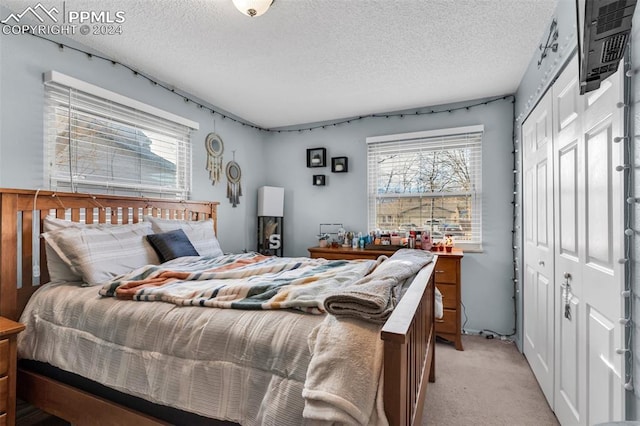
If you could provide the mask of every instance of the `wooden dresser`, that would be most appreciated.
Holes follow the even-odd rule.
[[[451,253],[437,252],[438,256],[435,272],[435,282],[442,295],[443,305],[443,319],[436,319],[436,334],[441,337],[454,343],[457,350],[463,351],[461,335],[462,326],[461,317],[461,262],[463,255],[463,251],[459,249],[454,248]]]
[[[17,334],[24,330],[25,326],[0,316],[0,426],[11,426],[15,425],[16,406],[16,386],[17,352]]]
[[[433,252],[439,256],[436,264],[435,277],[436,285],[442,294],[444,314],[442,319],[436,319],[436,335],[454,343],[457,350],[463,350],[461,335],[462,326],[461,319],[461,261],[464,254],[461,249],[454,248],[450,253],[442,251]],[[313,247],[308,249],[311,258],[323,258],[331,260],[348,259],[376,259],[381,255],[392,255],[393,251],[352,248],[327,248]]]

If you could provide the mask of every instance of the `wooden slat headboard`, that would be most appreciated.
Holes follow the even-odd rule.
[[[218,202],[183,201],[177,200],[56,192],[35,190],[5,189],[0,188],[0,315],[14,320],[18,319],[31,295],[37,290],[38,284],[48,282],[44,244],[33,244],[42,231],[42,221],[48,214],[55,214],[56,217],[78,222],[122,224],[139,222],[145,214],[171,219],[200,220],[213,219],[214,229],[217,234],[217,210]],[[34,266],[34,250],[39,250],[39,260]]]

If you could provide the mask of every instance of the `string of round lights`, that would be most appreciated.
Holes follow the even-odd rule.
[[[389,119],[445,113],[452,113],[456,111],[465,110],[504,100],[516,101],[514,95],[501,96],[460,106],[438,109],[423,107],[407,112],[370,114],[333,121],[329,123],[290,128],[276,129],[264,128],[238,118],[233,117],[220,111],[209,105],[204,104],[194,99],[190,95],[159,81],[147,74],[139,71],[128,65],[110,58],[86,51],[82,49],[27,31],[24,33],[56,45],[62,52],[66,49],[86,55],[88,59],[100,59],[114,66],[120,66],[130,71],[137,77],[143,78],[154,86],[161,88],[182,98],[185,103],[192,103],[199,109],[208,111],[213,115],[218,115],[235,123],[260,131],[279,133],[286,133],[310,131],[329,128],[367,119],[377,119],[382,118]]]
[[[619,171],[624,171],[624,186],[626,190],[625,217],[625,229],[623,233],[624,245],[624,258],[620,259],[619,263],[623,264],[624,274],[624,288],[621,295],[624,304],[625,316],[620,319],[620,324],[624,324],[626,341],[623,351],[625,358],[625,379],[624,389],[631,392],[634,390],[634,378],[633,374],[634,364],[633,343],[634,327],[633,320],[635,296],[633,289],[633,271],[631,258],[634,244],[633,220],[639,199],[633,196],[634,189],[633,183],[635,167],[626,167]],[[635,156],[633,152],[634,147],[630,137],[631,131],[631,122],[632,118],[630,108],[625,108],[631,101],[633,75],[630,49],[628,47],[624,64],[626,69],[625,74],[624,94],[623,104],[617,106],[623,109],[624,118],[623,125],[624,136],[615,138],[613,143],[624,143],[623,162],[628,163],[633,163]]]

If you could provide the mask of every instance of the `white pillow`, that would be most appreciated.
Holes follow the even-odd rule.
[[[49,274],[50,282],[81,282],[83,278],[79,275],[74,273],[68,265],[64,262],[48,242],[45,241],[45,247],[47,263],[47,267]],[[46,216],[43,221],[43,233],[60,230],[71,227],[97,226],[95,225],[88,225],[81,223],[60,219],[53,216]]]
[[[49,282],[82,282],[82,277],[71,270],[70,266],[65,263],[45,239],[45,247],[47,263],[47,269],[49,273]],[[70,227],[92,227],[94,228],[110,226],[116,226],[111,224],[103,223],[88,224],[61,219],[49,215],[44,218],[43,223],[43,233],[56,231]]]
[[[101,284],[117,276],[147,264],[159,264],[159,258],[144,236],[152,233],[151,225],[147,221],[134,224],[113,226],[72,226],[57,230],[43,233],[43,237],[64,263],[68,265],[73,273],[80,275],[85,283],[92,285]]]
[[[142,220],[150,222],[155,233],[161,233],[171,231],[178,229],[182,229],[200,256],[215,257],[223,255],[220,245],[215,235],[213,224],[213,219],[201,221],[179,220],[164,219],[152,216],[144,216]]]

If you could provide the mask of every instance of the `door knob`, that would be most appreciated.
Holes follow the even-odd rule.
[[[545,262],[543,260],[539,260],[538,263],[540,266],[545,266]]]

